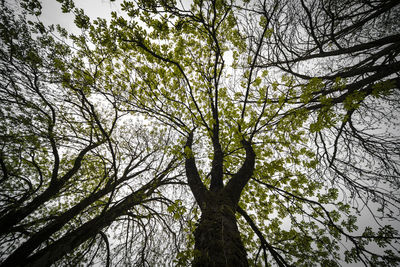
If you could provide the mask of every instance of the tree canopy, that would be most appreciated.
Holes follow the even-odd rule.
[[[36,0],[22,0],[17,11],[4,2],[1,14],[1,72],[0,90],[1,182],[0,219],[2,266],[35,266],[91,264],[141,266],[170,265],[197,266],[344,266],[349,263],[360,263],[366,266],[391,266],[399,263],[400,164],[399,101],[400,4],[396,0],[358,1],[298,0],[283,1],[269,0],[153,0],[121,1],[121,12],[111,12],[111,19],[99,18],[92,20],[70,0],[60,0],[62,11],[73,13],[80,34],[71,34],[59,26],[45,25],[40,20],[41,3]]]

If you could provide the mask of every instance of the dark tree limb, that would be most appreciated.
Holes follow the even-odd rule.
[[[261,244],[266,247],[271,254],[278,265],[278,266],[283,267],[291,266],[285,260],[274,248],[271,244],[269,244],[260,230],[255,223],[247,213],[238,204],[237,211],[247,222],[251,228],[256,234],[260,240]]]
[[[237,204],[240,198],[241,193],[243,189],[251,177],[254,171],[255,161],[256,155],[252,146],[251,142],[244,139],[243,138],[242,143],[246,152],[246,156],[245,160],[243,164],[237,173],[230,179],[225,188],[225,190],[228,194],[235,205]]]
[[[186,174],[188,181],[189,186],[199,206],[203,209],[204,206],[205,196],[207,189],[201,180],[195,161],[195,159],[192,151],[193,135],[193,130],[189,135],[187,139],[185,146],[185,158],[186,156],[185,164]]]

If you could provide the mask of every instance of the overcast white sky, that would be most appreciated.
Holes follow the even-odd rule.
[[[71,13],[67,14],[61,12],[61,4],[54,0],[42,0],[42,14],[41,18],[45,24],[59,24],[66,29],[71,32],[75,32],[77,29],[74,24],[74,17]],[[121,1],[112,2],[108,0],[75,0],[75,7],[82,8],[85,12],[92,20],[98,17],[105,18],[110,18],[111,11],[120,11],[120,5]]]

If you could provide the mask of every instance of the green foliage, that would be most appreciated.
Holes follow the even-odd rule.
[[[372,89],[373,87],[372,95],[377,98],[378,98],[381,96],[386,96],[390,94],[392,89],[396,87],[395,81],[393,80],[387,80],[385,81],[384,81],[373,84]]]
[[[345,229],[346,233],[357,232],[357,222],[349,204],[340,202],[340,192],[337,187],[327,188],[319,174],[320,160],[310,138],[336,127],[342,122],[347,111],[356,110],[367,97],[365,92],[358,90],[347,92],[351,80],[347,78],[331,78],[311,77],[304,82],[293,74],[281,75],[281,81],[264,69],[251,67],[257,56],[252,53],[257,50],[252,41],[253,36],[246,39],[246,32],[238,15],[242,10],[224,1],[194,1],[186,13],[162,1],[139,1],[135,4],[126,0],[122,7],[132,21],[115,14],[111,24],[118,32],[120,40],[122,70],[118,70],[118,78],[129,84],[132,89],[118,92],[125,100],[126,109],[140,110],[150,119],[154,119],[166,127],[171,126],[182,137],[170,152],[189,158],[195,158],[203,183],[208,186],[210,182],[208,172],[215,153],[212,141],[217,138],[223,150],[223,169],[225,183],[239,169],[245,157],[242,140],[251,136],[256,154],[256,163],[253,178],[246,186],[241,197],[241,206],[246,208],[257,225],[272,244],[282,250],[289,261],[298,266],[308,266],[318,262],[328,266],[337,266],[336,260],[340,258],[339,247]],[[253,232],[242,220],[240,225],[244,242],[248,250],[255,255],[260,244]],[[268,27],[270,22],[263,15],[255,19],[258,28],[265,29],[263,38],[268,39],[276,34],[276,29]],[[185,137],[194,128],[197,137],[192,148],[184,147]],[[177,257],[184,262],[189,258],[186,252]],[[168,211],[176,211],[172,204]],[[375,89],[379,95],[384,89]],[[339,111],[338,102],[342,105],[343,109]],[[217,127],[219,136],[214,135]]]
[[[41,15],[41,13],[42,5],[40,1],[36,0],[22,0],[20,4],[22,9],[30,14],[37,16]]]
[[[81,29],[88,29],[89,25],[89,18],[86,14],[85,16],[83,9],[75,9],[75,18],[74,22],[77,27]]]
[[[73,0],[58,0],[56,1],[62,4],[61,9],[63,13],[68,13],[72,11],[74,9],[75,5]]]
[[[315,94],[320,91],[324,88],[324,84],[322,79],[316,78],[311,78],[306,85],[302,85],[302,91],[300,97],[300,98],[303,103],[308,103],[309,101],[313,99]]]
[[[172,233],[173,240],[184,239],[175,249],[174,263],[179,266],[189,265],[196,256],[193,233],[200,210],[189,208],[190,196],[166,198],[158,186],[145,183],[154,174],[161,176],[163,157],[172,157],[179,163],[174,169],[178,177],[184,172],[183,163],[187,158],[196,160],[199,176],[205,187],[209,189],[213,161],[221,148],[223,180],[225,186],[241,168],[246,159],[245,141],[250,142],[255,154],[255,167],[242,192],[239,205],[245,209],[265,240],[261,239],[247,221],[238,216],[240,231],[252,266],[266,266],[274,255],[266,247],[265,241],[292,266],[339,266],[343,241],[350,244],[343,259],[350,263],[366,259],[377,266],[399,262],[392,250],[387,250],[399,236],[397,230],[388,224],[376,229],[367,226],[359,237],[358,214],[346,199],[347,194],[356,195],[363,190],[372,196],[378,180],[362,182],[363,168],[376,163],[368,158],[345,161],[341,157],[353,157],[360,147],[379,156],[369,141],[372,135],[360,133],[354,118],[364,117],[361,113],[372,97],[376,100],[388,99],[396,93],[397,80],[391,76],[359,87],[361,76],[354,77],[346,68],[330,72],[330,68],[341,66],[342,62],[301,75],[299,69],[319,65],[312,62],[296,65],[303,58],[318,61],[319,57],[340,52],[327,47],[326,40],[317,41],[321,32],[294,32],[308,23],[284,26],[275,23],[282,17],[268,18],[267,13],[285,10],[277,1],[261,7],[251,1],[192,1],[189,6],[179,6],[179,1],[122,1],[122,15],[113,11],[110,22],[101,18],[91,21],[82,9],[76,9],[72,0],[59,0],[62,12],[73,12],[75,25],[81,30],[81,34],[71,35],[59,26],[55,28],[60,37],[73,43],[74,49],[54,39],[54,27],[47,27],[39,21],[19,20],[8,13],[3,13],[1,26],[3,75],[12,78],[1,84],[5,89],[11,83],[15,92],[1,91],[1,162],[4,169],[13,169],[13,178],[2,183],[4,195],[17,199],[27,196],[28,201],[41,193],[57,178],[64,176],[74,168],[78,155],[86,145],[99,142],[99,146],[84,155],[77,171],[54,196],[28,219],[43,228],[49,217],[62,215],[88,196],[133,170],[129,164],[148,164],[139,170],[147,173],[136,180],[115,185],[115,192],[99,198],[51,237],[56,239],[106,210],[132,192],[136,192],[135,201],[143,205],[121,213],[127,216],[128,226],[119,226],[129,234],[132,221],[146,232],[153,219],[159,219],[157,227]],[[37,1],[24,0],[20,3],[27,14],[40,16],[41,4]],[[65,259],[73,264],[93,245],[89,241]],[[135,139],[133,122],[142,120],[152,130]],[[134,190],[143,184],[155,190],[154,195]],[[366,252],[370,244],[383,248],[381,255]],[[188,133],[195,133],[192,147],[185,145]],[[142,202],[155,195],[150,201],[159,201],[159,206],[148,206]],[[309,41],[302,40],[296,53],[296,38],[304,35]],[[168,139],[167,143],[155,144],[160,137]],[[288,40],[288,47],[276,45],[283,40]],[[335,43],[338,47],[351,41],[346,40]],[[123,116],[134,119],[118,123]],[[294,34],[282,37],[284,29]],[[269,260],[260,258],[263,249]],[[382,168],[397,166],[383,163]],[[142,148],[137,140],[146,140]],[[347,169],[357,169],[349,176]],[[392,174],[387,179],[395,180],[396,175]],[[177,183],[185,191],[184,182]],[[11,94],[13,99],[5,101]]]
[[[183,216],[186,212],[186,208],[182,205],[182,201],[180,200],[176,200],[173,204],[169,205],[167,209],[168,212],[172,213],[175,219],[178,219]]]

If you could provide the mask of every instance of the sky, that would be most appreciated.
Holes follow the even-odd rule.
[[[54,0],[42,0],[42,14],[41,18],[45,24],[59,24],[70,32],[79,33],[78,28],[74,24],[74,16],[70,13],[66,14],[61,12],[61,4]],[[75,0],[75,8],[82,8],[85,12],[92,20],[98,17],[111,19],[110,15],[112,11],[120,12],[120,1],[112,2],[108,0]]]

